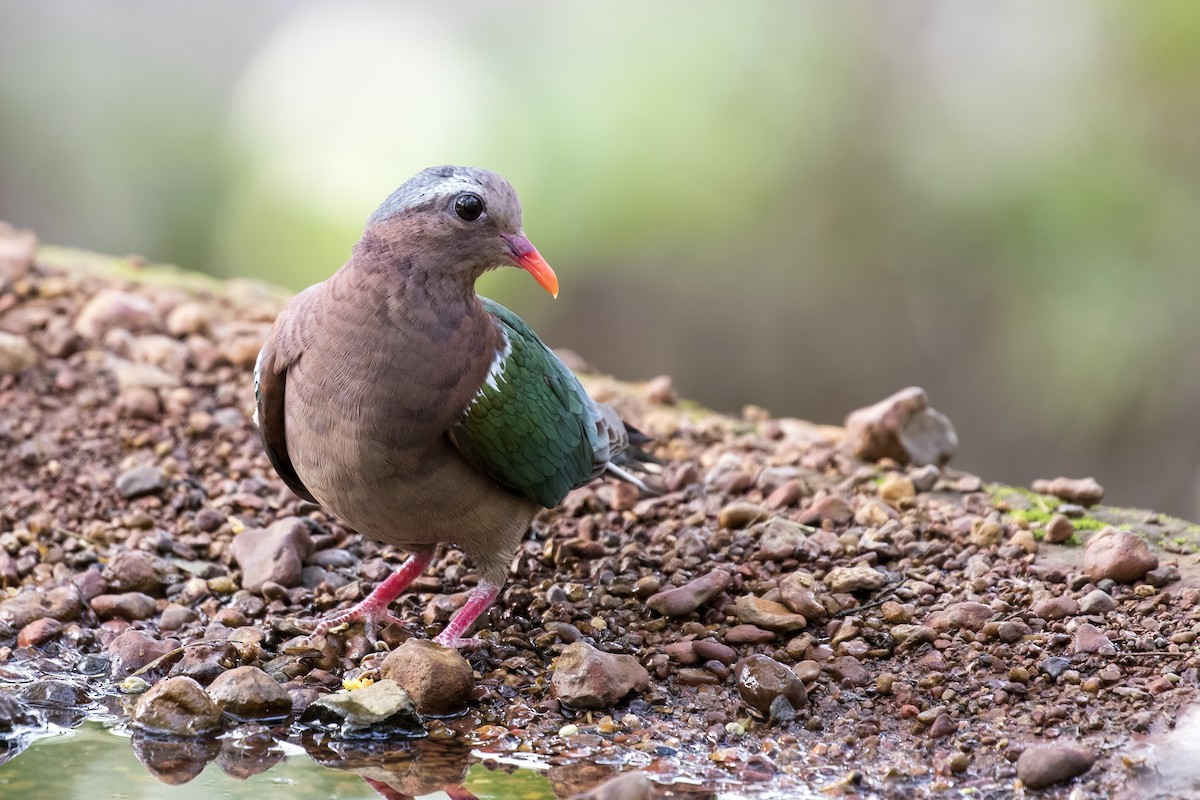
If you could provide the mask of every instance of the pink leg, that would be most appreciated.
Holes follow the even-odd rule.
[[[432,551],[413,552],[401,567],[380,584],[363,600],[351,608],[322,620],[314,630],[314,635],[323,634],[340,625],[356,621],[363,621],[368,638],[375,639],[376,626],[401,622],[387,609],[392,601],[405,591],[415,578],[421,575],[432,559]]]
[[[481,579],[463,606],[455,613],[445,629],[434,639],[435,643],[453,649],[478,645],[479,641],[473,638],[461,638],[462,634],[470,628],[478,618],[496,600],[502,585]]]

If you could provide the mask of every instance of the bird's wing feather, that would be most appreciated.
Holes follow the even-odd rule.
[[[506,346],[498,356],[490,374],[448,435],[468,461],[499,483],[520,492],[547,508],[558,504],[571,489],[591,481],[605,470],[612,452],[608,427],[609,423],[575,377],[524,321],[498,303],[481,298],[488,311],[494,315],[506,338]]]
[[[311,502],[318,502],[298,475],[288,453],[285,423],[285,403],[288,369],[301,355],[300,337],[291,329],[297,322],[298,317],[285,308],[269,334],[256,361],[254,373],[254,385],[256,405],[255,418],[265,450],[275,470],[294,493]]]

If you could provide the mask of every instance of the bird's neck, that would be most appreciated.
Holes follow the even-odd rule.
[[[386,302],[388,314],[395,322],[424,328],[437,327],[458,328],[469,319],[486,314],[474,290],[474,276],[447,269],[435,262],[436,255],[427,248],[367,233],[354,248],[351,258],[341,272]]]

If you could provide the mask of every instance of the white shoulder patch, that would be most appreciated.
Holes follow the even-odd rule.
[[[503,347],[497,351],[490,366],[484,382],[463,411],[464,415],[468,414],[479,398],[483,396],[485,385],[496,391],[499,391],[508,358],[512,351],[511,343],[506,333],[501,329],[501,334],[503,338]]]

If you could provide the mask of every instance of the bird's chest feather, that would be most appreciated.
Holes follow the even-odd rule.
[[[308,344],[289,381],[286,412],[290,453],[302,478],[315,492],[328,494],[349,481],[360,481],[369,476],[412,479],[445,466],[443,462],[457,455],[446,445],[445,432],[470,404],[494,367],[506,341],[488,317],[425,321],[422,325],[396,325],[387,315],[349,306],[330,316]],[[304,435],[293,438],[292,431],[302,430]],[[298,439],[299,448],[291,448],[292,439]]]

